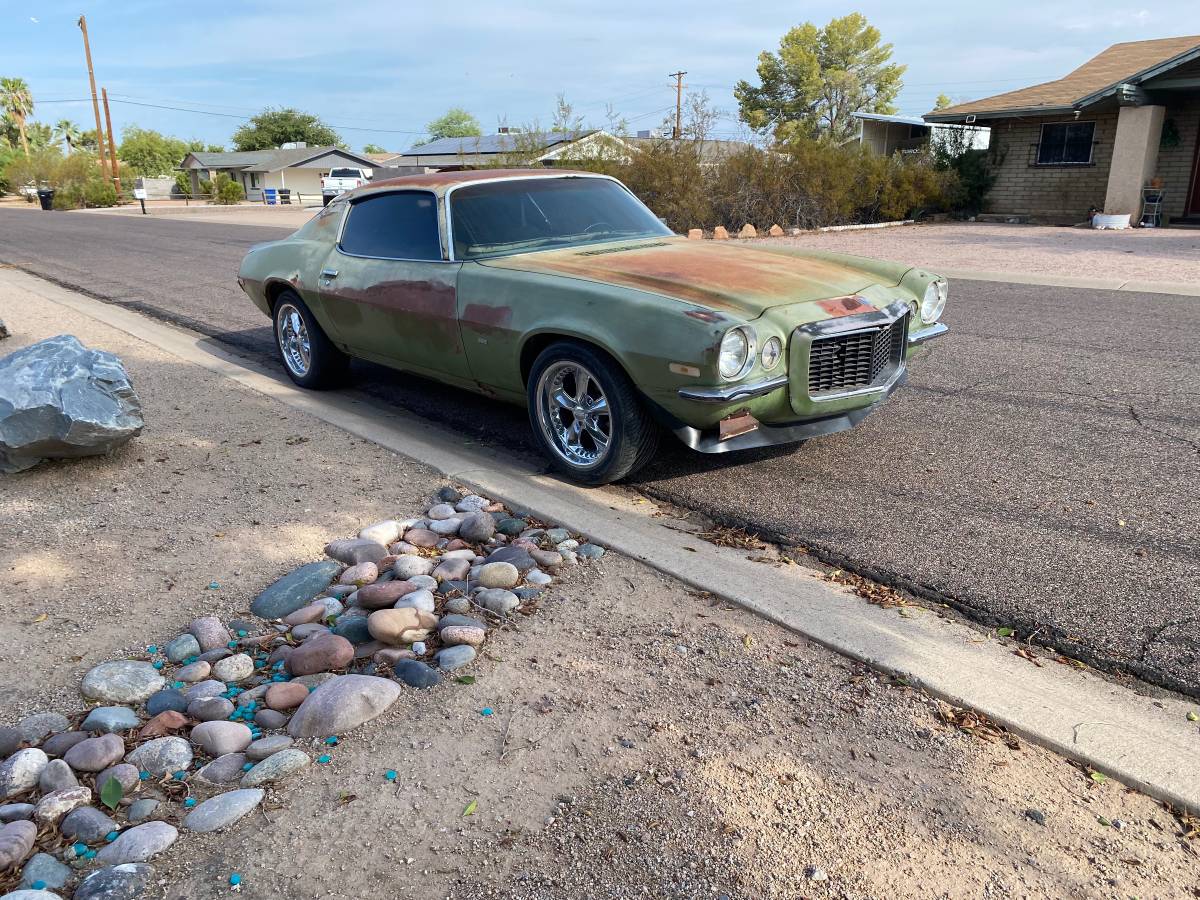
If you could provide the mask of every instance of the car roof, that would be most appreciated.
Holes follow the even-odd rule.
[[[420,188],[432,190],[440,195],[456,185],[485,181],[508,180],[530,178],[550,178],[576,176],[594,176],[598,173],[558,168],[512,168],[508,169],[494,169],[445,171],[403,176],[371,183],[349,192],[346,196],[351,200],[377,192],[409,188]]]

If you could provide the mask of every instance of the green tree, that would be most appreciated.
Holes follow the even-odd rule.
[[[455,107],[450,109],[442,116],[430,122],[425,126],[431,141],[439,138],[480,136],[482,132],[479,122],[473,115],[463,109]]]
[[[838,142],[851,136],[854,130],[853,112],[894,113],[892,103],[902,87],[901,77],[906,67],[890,62],[893,46],[881,42],[881,34],[858,12],[843,17],[833,19],[822,29],[809,22],[788,31],[781,40],[778,53],[763,51],[757,61],[758,87],[743,80],[734,88],[742,121],[761,133],[772,133],[778,142],[800,135],[824,135]]]
[[[81,132],[79,126],[69,119],[61,119],[54,127],[54,137],[62,140],[66,154],[70,155],[78,144],[81,136]]]
[[[940,93],[935,101],[934,108],[936,110],[944,109],[951,106],[953,103],[950,97],[943,93]]]
[[[19,137],[25,156],[29,157],[29,144],[26,132],[26,121],[33,111],[34,104],[28,84],[22,78],[0,78],[0,105],[17,126]]]
[[[189,144],[179,139],[167,136],[153,130],[143,129],[135,125],[130,125],[123,129],[121,142],[118,149],[118,157],[123,163],[132,167],[142,176],[151,177],[169,176],[189,152]]]
[[[369,143],[363,146],[362,152],[365,154],[382,154],[388,152],[385,148],[377,144]]]
[[[238,151],[248,151],[277,148],[288,142],[304,142],[313,147],[332,145],[346,147],[337,132],[322,123],[317,116],[299,111],[293,108],[272,109],[268,108],[237,129],[232,136],[233,147]]]

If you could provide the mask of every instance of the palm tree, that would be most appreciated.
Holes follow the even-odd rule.
[[[66,149],[67,155],[71,154],[81,138],[81,132],[79,126],[75,123],[67,119],[62,119],[54,127],[54,135],[63,140]]]
[[[30,155],[25,126],[26,120],[33,112],[34,104],[28,84],[22,78],[0,78],[0,104],[16,122],[19,130],[20,138],[26,158]]]

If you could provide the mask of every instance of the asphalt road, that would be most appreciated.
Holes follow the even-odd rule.
[[[856,430],[783,450],[721,457],[701,457],[670,441],[632,485],[648,494],[807,548],[818,556],[955,607],[984,624],[1005,626],[1099,666],[1200,695],[1200,301],[1194,298],[957,281],[945,317],[953,330],[912,360],[909,384]],[[281,229],[138,217],[0,210],[0,261],[191,327],[255,356],[273,356],[269,326],[238,290],[234,276],[245,247],[286,233]],[[533,449],[524,412],[406,375],[366,365],[356,367],[357,386],[383,404],[399,405],[516,452]],[[0,295],[0,316],[19,318]]]

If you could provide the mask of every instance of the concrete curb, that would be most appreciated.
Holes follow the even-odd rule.
[[[874,606],[798,567],[775,567],[751,561],[740,551],[714,546],[660,524],[648,504],[638,504],[616,491],[586,490],[540,474],[532,467],[484,449],[464,446],[457,436],[413,415],[381,410],[352,392],[305,393],[260,363],[242,358],[201,336],[86,297],[14,270],[0,270],[0,283],[24,288],[356,435],[441,471],[448,477],[541,518],[557,522],[683,582],[737,604],[837,652],[903,678],[954,705],[976,709],[1028,739],[1181,808],[1200,812],[1200,728],[1185,719],[1193,705],[1174,698],[1152,699],[1088,673],[1055,664],[1039,668],[1012,653],[1014,647],[926,610],[906,616]]]

